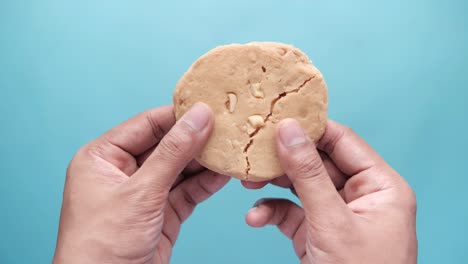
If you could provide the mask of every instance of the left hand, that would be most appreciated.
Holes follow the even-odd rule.
[[[207,141],[213,125],[213,114],[206,105],[197,104],[176,123],[171,106],[158,108],[142,113],[122,124],[80,149],[69,165],[65,185],[57,246],[53,263],[168,263],[182,223],[190,216],[196,205],[211,196],[228,182],[229,177],[206,170],[193,160]]]

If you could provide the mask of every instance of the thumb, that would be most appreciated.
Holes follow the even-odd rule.
[[[343,219],[344,214],[349,213],[347,206],[338,193],[325,168],[315,145],[306,135],[298,122],[293,119],[285,119],[279,123],[276,133],[277,148],[277,152],[283,168],[286,174],[290,179],[301,201],[305,211],[306,217],[312,224],[316,224],[320,227],[327,226],[335,221],[334,219]]]
[[[201,103],[197,103],[186,113],[181,118],[163,138],[153,152],[131,179],[146,186],[150,186],[158,191],[168,192],[178,176],[188,164],[202,150],[208,139],[213,126],[213,114],[210,108],[205,104]]]

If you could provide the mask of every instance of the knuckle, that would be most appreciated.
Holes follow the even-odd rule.
[[[355,133],[353,129],[354,128],[349,127],[351,126],[344,125],[340,125],[341,127],[342,134],[344,134],[348,135],[354,133]]]
[[[183,191],[183,195],[182,196],[186,204],[191,207],[195,207],[198,203],[196,198],[193,195],[193,194],[187,191]]]
[[[307,153],[303,152],[299,154],[292,157],[292,164],[291,164],[293,168],[295,173],[300,177],[315,177],[321,174],[322,166],[323,166],[322,161],[319,155],[314,155],[313,153],[309,152]]]
[[[350,195],[346,197],[353,200],[363,196],[382,189],[382,186],[377,182],[376,177],[372,176],[376,174],[367,174],[363,174],[355,175],[348,180],[345,184],[345,192]]]
[[[324,134],[317,144],[319,149],[330,155],[334,153],[335,149],[344,139],[348,138],[352,138],[357,135],[352,128],[346,125],[341,124],[334,122],[328,125]]]
[[[326,133],[322,138],[319,143],[320,148],[324,151],[329,154],[333,154],[335,147],[338,143],[344,136],[349,128],[343,125],[337,124],[335,124],[337,129],[331,130],[334,132]]]
[[[73,171],[75,170],[76,156],[72,158],[69,163],[66,170],[66,178],[70,178],[71,176],[72,174],[73,176]]]
[[[148,111],[144,114],[146,115],[146,119],[148,123],[151,128],[153,136],[154,136],[155,140],[159,141],[164,135],[164,131],[159,122],[156,121],[158,120],[152,117],[152,112],[150,111]]]
[[[364,175],[356,175],[348,180],[344,186],[346,194],[347,193],[351,193],[355,195],[353,196],[357,196],[360,197],[362,194],[363,193],[362,188],[364,186],[365,180]]]
[[[160,143],[163,150],[163,155],[168,155],[172,157],[178,157],[190,151],[193,143],[193,139],[190,134],[182,131],[175,131],[166,135]]]
[[[202,180],[208,178],[202,178],[198,177],[196,182],[198,187],[199,187],[200,193],[205,194],[203,195],[209,196],[213,195],[215,192],[213,189],[212,185],[217,183],[211,179],[213,179],[213,177],[210,177],[210,181],[206,180]],[[215,173],[210,171],[211,175],[215,175]]]
[[[407,207],[411,214],[415,215],[417,211],[417,202],[416,195],[413,189],[407,184],[406,183],[406,188],[405,202]]]
[[[335,139],[335,144],[340,140],[344,138],[347,138],[355,134],[356,134],[353,128],[349,126],[345,125],[340,125],[340,128],[338,134]]]
[[[415,191],[412,188],[404,179],[401,175],[398,175],[399,177],[395,183],[395,189],[397,193],[397,194],[394,201],[396,205],[397,204],[399,209],[409,213],[410,214],[415,216],[417,211],[417,200]]]
[[[67,190],[67,186],[78,180],[82,179],[85,174],[83,171],[89,168],[90,164],[94,160],[99,158],[93,152],[97,151],[94,146],[90,143],[80,148],[71,159],[68,164],[65,175],[65,187]]]
[[[75,154],[70,161],[68,165],[66,173],[67,177],[71,177],[70,176],[77,166],[78,168],[81,163],[91,160],[94,158],[103,156],[102,155],[102,148],[97,145],[94,145],[90,143],[88,143],[88,144],[80,148]]]
[[[80,159],[92,160],[98,158],[105,158],[106,154],[106,149],[104,145],[105,143],[106,145],[107,141],[102,141],[96,140],[91,142],[90,142],[79,149],[76,154],[74,158],[75,159]]]
[[[344,124],[338,123],[334,123],[336,134],[340,136],[340,137],[346,135],[352,134],[355,133],[352,127],[349,126]]]

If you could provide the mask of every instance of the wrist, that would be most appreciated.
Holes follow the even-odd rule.
[[[60,241],[57,246],[53,260],[52,264],[64,264],[87,263],[109,263],[108,261],[104,261],[105,259],[104,254],[99,252],[98,248],[88,247],[92,250],[89,251],[82,246],[72,243],[64,242]]]
[[[151,263],[151,259],[145,258],[136,258],[126,257],[124,252],[117,252],[113,246],[105,246],[101,243],[94,241],[87,241],[82,243],[58,243],[55,254],[53,258],[53,264],[78,264],[87,263],[94,264],[92,263],[107,264],[107,263],[138,264]],[[119,250],[125,250],[124,248]]]
[[[86,241],[81,240],[79,236],[75,236],[75,239],[71,240],[59,239],[57,245],[55,254],[53,260],[53,264],[57,264],[94,263],[122,263],[117,261],[116,257],[113,257],[109,250],[100,243],[91,241],[90,240]]]

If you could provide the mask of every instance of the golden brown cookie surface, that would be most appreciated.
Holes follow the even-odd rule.
[[[197,60],[178,82],[174,95],[175,113],[177,120],[197,102],[204,102],[211,107],[215,115],[214,129],[206,146],[197,159],[202,165],[214,171],[248,181],[262,181],[272,179],[283,175],[275,148],[275,124],[288,117],[298,120],[311,139],[318,140],[323,133],[326,125],[328,100],[326,85],[321,74],[312,64],[304,53],[293,47],[285,44],[264,42],[264,43],[235,44],[218,47],[210,51]]]

